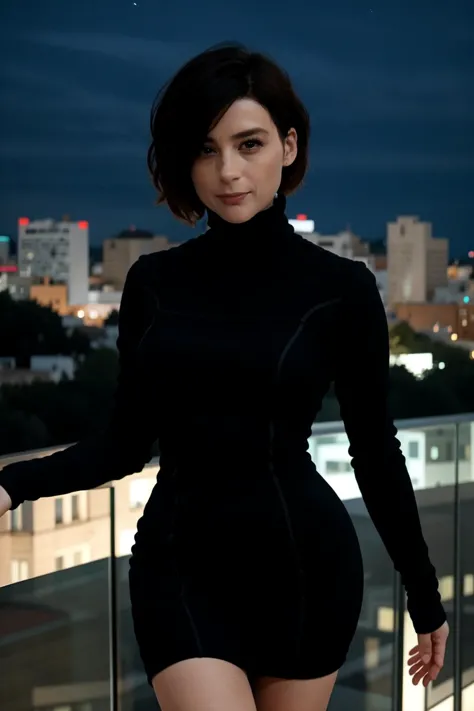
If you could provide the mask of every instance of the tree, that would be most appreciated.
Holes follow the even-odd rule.
[[[42,421],[35,415],[28,414],[18,410],[12,410],[6,407],[4,403],[0,403],[0,455],[16,452],[22,452],[34,449],[46,447],[49,443],[49,437],[47,429]]]
[[[12,299],[8,291],[0,292],[0,356],[10,356],[15,358],[17,367],[29,367],[31,355],[67,355],[87,352],[89,345],[81,337],[73,334],[69,335],[63,326],[61,316],[48,307],[42,306],[35,301],[29,300],[16,301]]]
[[[76,373],[75,380],[82,385],[96,387],[110,386],[115,387],[118,374],[118,354],[114,350],[107,348],[92,349],[85,359],[78,367]]]

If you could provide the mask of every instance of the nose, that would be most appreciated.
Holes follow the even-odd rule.
[[[239,157],[234,150],[221,154],[218,168],[220,177],[221,180],[226,183],[231,183],[239,179],[241,174]]]

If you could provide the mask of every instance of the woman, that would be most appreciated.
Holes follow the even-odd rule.
[[[362,264],[327,253],[294,233],[285,216],[285,197],[300,186],[307,167],[309,117],[283,71],[265,57],[234,45],[205,51],[182,68],[158,98],[151,115],[152,143],[147,159],[159,199],[179,218],[193,225],[206,213],[210,230],[176,248],[142,257],[129,270],[121,303],[118,344],[120,371],[114,412],[107,431],[49,457],[8,465],[0,474],[1,514],[25,501],[89,488],[143,470],[155,438],[160,440],[160,474],[138,526],[130,568],[130,585],[135,632],[145,668],[163,711],[187,710],[266,711],[321,711],[325,708],[355,632],[362,603],[363,573],[359,543],[347,510],[313,465],[306,447],[312,424],[330,384],[334,382],[348,436],[355,474],[368,510],[406,587],[409,611],[420,640],[410,659],[415,684],[435,679],[442,665],[448,629],[435,575],[421,530],[414,494],[387,407],[388,345],[386,317],[372,273]]]

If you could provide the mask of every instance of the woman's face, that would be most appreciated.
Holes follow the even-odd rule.
[[[263,106],[251,99],[241,99],[234,102],[209,134],[200,155],[192,167],[192,179],[197,195],[205,206],[230,223],[241,223],[251,219],[254,215],[270,206],[281,182],[283,167],[291,165],[297,156],[297,138],[295,129],[291,129],[283,143],[269,113]]]

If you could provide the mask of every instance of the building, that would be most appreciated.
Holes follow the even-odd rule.
[[[82,304],[87,302],[89,262],[89,227],[86,221],[73,222],[66,218],[61,221],[56,221],[51,218],[33,221],[26,217],[21,217],[18,222],[18,262],[19,272],[21,276],[31,277],[33,281],[48,279],[55,283],[67,284],[67,299],[69,305]]]
[[[459,341],[474,341],[474,300],[460,303],[404,303],[395,305],[395,312],[398,319],[409,323],[415,331],[431,332],[435,334],[441,334],[445,333],[447,337],[454,342]]]
[[[69,314],[70,310],[68,302],[68,288],[67,284],[59,283],[51,284],[49,277],[45,277],[42,283],[32,284],[29,291],[30,299],[37,301],[40,305],[48,307],[63,316]]]
[[[403,303],[422,303],[432,301],[436,288],[447,286],[448,251],[448,239],[433,238],[431,223],[420,221],[418,217],[408,216],[402,216],[394,223],[389,223],[387,244],[388,254],[388,301],[390,306]]]
[[[110,553],[110,495],[108,487],[84,491],[53,498],[44,498],[34,502],[26,502],[0,520],[0,587],[32,577],[36,577],[82,564],[106,558]],[[117,556],[129,555],[136,529],[137,522],[154,485],[159,467],[159,459],[155,458],[139,473],[115,483],[116,543]],[[1,466],[15,460],[15,455],[1,457]],[[61,447],[39,452],[40,456],[47,456]]]
[[[349,229],[338,233],[334,235],[323,235],[315,231],[314,220],[307,219],[307,215],[298,215],[296,219],[290,219],[289,222],[295,230],[295,232],[314,244],[340,256],[364,262],[373,272],[375,269],[375,260],[371,255],[369,245],[363,241]]]
[[[166,236],[154,236],[151,232],[138,229],[133,226],[118,234],[116,237],[104,240],[103,247],[102,282],[109,284],[118,291],[123,290],[126,276],[131,266],[140,256],[151,253],[168,249],[176,245],[170,243]]]
[[[31,278],[19,276],[17,271],[17,267],[13,265],[7,265],[5,266],[0,266],[0,291],[8,291],[12,299],[18,300],[29,299],[30,295]]]
[[[4,266],[9,264],[10,255],[10,251],[9,247],[10,243],[10,238],[4,235],[0,235],[0,267]]]

